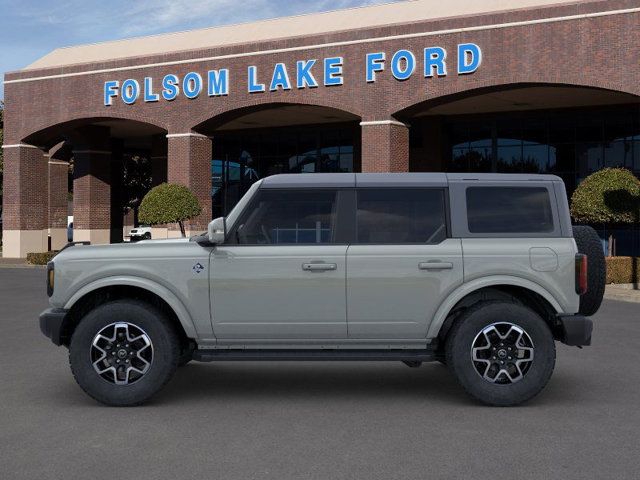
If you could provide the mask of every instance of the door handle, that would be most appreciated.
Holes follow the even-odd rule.
[[[337,264],[333,263],[303,263],[302,266],[302,270],[307,271],[332,271],[337,270]]]
[[[419,263],[419,270],[447,270],[453,269],[453,263],[447,262],[432,261],[430,262],[423,262]]]

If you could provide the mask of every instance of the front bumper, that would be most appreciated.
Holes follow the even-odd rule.
[[[560,336],[559,340],[563,343],[570,346],[586,346],[591,345],[591,341],[593,326],[592,320],[581,315],[578,314],[574,315],[559,315],[558,319],[560,323]]]
[[[68,312],[67,310],[58,308],[49,308],[41,313],[39,317],[40,329],[45,336],[51,339],[54,344],[60,346],[63,342],[63,328],[65,319]]]

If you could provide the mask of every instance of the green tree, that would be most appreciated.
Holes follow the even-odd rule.
[[[123,167],[122,204],[125,215],[128,210],[133,210],[135,226],[138,226],[139,207],[143,198],[151,189],[152,180],[151,163],[147,157],[138,155],[125,155],[123,159]]]
[[[155,187],[145,195],[141,203],[139,211],[139,218],[142,223],[152,225],[174,223],[178,223],[182,236],[185,237],[185,233],[184,222],[201,214],[202,210],[196,197],[186,186],[175,184],[170,184],[164,183]]]
[[[614,224],[632,224],[638,222],[640,211],[640,182],[631,171],[623,168],[605,168],[589,176],[580,184],[572,195],[571,204],[571,214],[575,221],[581,223],[603,224],[609,228]],[[613,256],[615,252],[613,235],[609,234],[608,256]]]

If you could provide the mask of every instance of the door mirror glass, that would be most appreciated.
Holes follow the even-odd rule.
[[[210,222],[208,226],[208,233],[209,241],[214,244],[220,244],[224,243],[226,237],[225,226],[225,221],[224,217],[219,217]]]

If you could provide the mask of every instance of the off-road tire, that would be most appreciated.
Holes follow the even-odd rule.
[[[177,367],[180,356],[180,341],[174,327],[161,311],[146,303],[133,300],[118,300],[98,306],[83,317],[72,335],[69,351],[69,360],[72,372],[78,384],[89,396],[106,405],[113,406],[134,406],[144,403],[160,390],[172,377]],[[136,382],[126,385],[117,385],[100,376],[93,367],[90,353],[93,340],[101,330],[114,322],[126,322],[144,330],[150,339],[153,347],[153,360],[147,372]]]
[[[579,313],[586,316],[594,315],[600,308],[604,295],[606,280],[606,264],[602,244],[597,232],[591,227],[587,226],[573,226],[573,235],[580,253],[587,255],[587,262],[588,282],[587,292],[580,297],[580,302]]]
[[[556,354],[555,345],[552,333],[545,321],[534,311],[520,304],[501,301],[490,301],[479,303],[471,307],[458,318],[452,327],[446,339],[445,350],[447,365],[457,380],[470,396],[483,403],[492,406],[514,406],[532,399],[546,386],[554,369]],[[525,330],[533,342],[533,359],[527,371],[518,382],[503,385],[489,382],[479,374],[472,360],[472,345],[478,334],[486,327],[499,322],[511,323]]]

